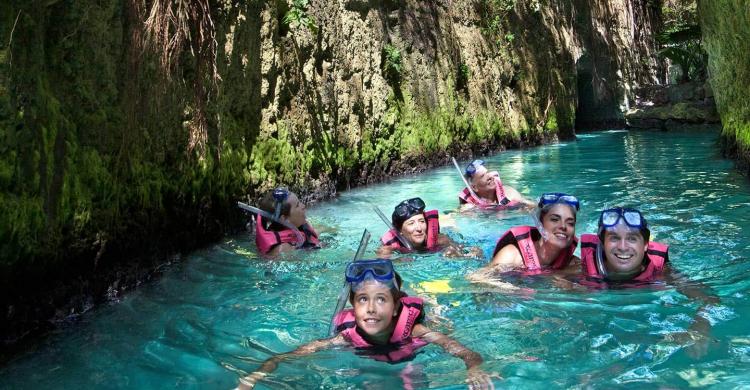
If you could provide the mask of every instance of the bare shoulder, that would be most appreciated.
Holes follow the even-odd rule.
[[[519,268],[523,266],[523,259],[519,250],[514,245],[510,244],[505,246],[493,256],[490,266],[505,269],[510,269]]]

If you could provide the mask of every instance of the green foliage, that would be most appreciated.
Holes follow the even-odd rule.
[[[708,58],[706,53],[702,48],[699,43],[689,43],[683,45],[667,47],[658,51],[657,54],[668,59],[673,63],[679,65],[683,71],[683,81],[694,80],[703,80],[706,76],[706,70]]]
[[[713,91],[723,127],[723,136],[729,143],[731,149],[736,149],[743,161],[750,162],[750,96],[747,91],[747,87],[750,83],[750,39],[750,25],[747,21],[748,3],[744,0],[727,0],[725,1],[701,1],[699,12],[704,45],[709,59],[709,80]]]
[[[707,56],[701,45],[701,31],[697,17],[697,0],[667,0],[662,4],[663,24],[662,28],[656,38],[662,47],[657,54],[680,66],[683,72],[682,82],[690,80],[701,80],[706,78]]]
[[[463,63],[459,63],[456,79],[456,89],[461,90],[465,89],[467,87],[468,81],[470,77],[470,70],[467,64]]]
[[[395,45],[387,44],[383,48],[383,61],[382,66],[385,77],[391,84],[396,89],[400,83],[402,74],[402,55],[400,50]]]
[[[309,4],[309,0],[293,0],[292,5],[283,18],[283,22],[293,28],[302,27],[306,28],[313,33],[317,32],[318,28],[313,17],[308,14],[307,9]]]

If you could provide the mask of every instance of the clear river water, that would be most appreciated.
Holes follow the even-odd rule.
[[[494,382],[497,388],[750,388],[750,256],[750,184],[720,154],[716,133],[610,131],[579,134],[576,141],[502,153],[484,158],[490,168],[498,170],[504,181],[532,199],[544,192],[560,191],[574,194],[582,200],[576,234],[595,232],[599,209],[622,204],[638,206],[649,220],[655,240],[669,244],[671,265],[722,301],[704,312],[713,324],[708,352],[697,359],[688,354],[688,345],[669,336],[688,329],[699,305],[669,286],[613,290],[563,290],[546,277],[509,277],[508,282],[525,287],[515,292],[470,283],[465,276],[485,263],[498,237],[509,227],[532,222],[528,214],[520,212],[455,213],[458,191],[464,187],[454,167],[448,166],[341,193],[336,199],[308,207],[308,217],[316,227],[324,226],[324,249],[299,251],[282,260],[264,260],[257,255],[254,242],[246,235],[232,237],[171,264],[161,277],[55,331],[0,368],[0,389],[50,388],[161,388],[229,389],[237,385],[239,375],[255,370],[264,359],[325,335],[343,280],[343,268],[352,259],[364,227],[374,234],[366,257],[374,257],[375,241],[386,228],[371,208],[376,204],[389,215],[396,202],[420,195],[430,208],[440,209],[445,232],[459,242],[482,247],[486,259],[445,259],[438,254],[422,255],[394,262],[410,294],[426,298],[428,323],[483,355],[484,369],[502,376]],[[390,365],[358,356],[348,349],[327,351],[285,362],[255,388],[394,389],[408,382],[415,388],[462,388],[466,375],[464,363],[430,344],[410,362]]]

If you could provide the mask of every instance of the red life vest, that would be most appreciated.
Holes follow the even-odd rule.
[[[438,249],[438,238],[440,233],[439,218],[439,214],[437,210],[424,211],[424,215],[427,225],[426,249],[430,251]],[[381,236],[380,240],[383,245],[391,247],[401,252],[410,252],[399,240],[394,229],[390,229]]]
[[[493,209],[500,210],[516,208],[521,204],[517,201],[512,201],[505,196],[505,194],[501,179],[496,176],[495,181],[496,186],[495,191],[498,203],[491,203],[473,196],[468,188],[464,188],[458,195],[461,204],[470,203],[482,209]]]
[[[284,243],[288,243],[293,245],[297,244],[298,239],[296,234],[290,229],[285,229],[281,231],[266,230],[263,224],[261,216],[256,216],[256,235],[255,240],[258,250],[263,254],[267,254],[277,245]],[[305,238],[305,243],[303,246],[319,248],[320,244],[317,233],[309,224],[305,224],[299,229]]]
[[[644,259],[646,268],[642,272],[630,281],[639,282],[651,282],[657,280],[664,268],[665,263],[668,261],[668,245],[649,241]],[[599,237],[594,234],[583,234],[581,237],[581,249],[582,271],[585,276],[597,279],[606,279],[599,271],[596,265],[596,256],[597,248],[600,242]]]
[[[334,320],[337,333],[341,333],[345,339],[359,349],[370,350],[366,355],[380,361],[395,363],[414,357],[415,351],[429,343],[419,338],[413,338],[411,334],[414,326],[423,320],[423,300],[415,297],[401,297],[401,309],[394,330],[386,347],[374,346],[366,341],[357,328],[353,309],[344,310],[338,313]]]
[[[521,254],[528,273],[533,274],[537,274],[542,272],[542,267],[534,245],[534,241],[540,238],[541,234],[536,227],[528,226],[517,226],[508,230],[497,242],[493,255],[497,254],[502,248],[508,245],[512,245],[516,246]],[[575,235],[570,246],[562,250],[554,260],[548,267],[552,269],[561,269],[567,267],[571,261],[578,241]]]

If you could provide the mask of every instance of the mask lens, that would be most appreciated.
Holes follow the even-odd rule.
[[[602,213],[602,224],[605,226],[610,227],[615,225],[618,221],[620,217],[620,215],[618,211],[614,210],[610,210]]]
[[[388,260],[373,260],[369,261],[359,261],[348,264],[345,275],[347,282],[360,282],[364,280],[368,272],[375,278],[383,281],[392,279],[394,274],[392,263]]]
[[[401,218],[407,218],[409,215],[409,206],[408,204],[404,204],[402,203],[395,208],[396,215],[400,217]]]
[[[640,213],[635,211],[626,211],[623,216],[627,224],[632,227],[637,227],[638,229],[642,225]]]
[[[482,160],[477,159],[470,163],[466,168],[465,173],[470,177],[475,174],[478,166],[480,166],[484,165],[484,161]]]
[[[357,279],[361,278],[366,270],[366,267],[359,262],[355,262],[348,265],[346,272],[346,279]]]
[[[409,206],[415,211],[416,211],[420,212],[424,210],[425,206],[425,205],[424,201],[420,198],[413,198],[407,201]]]
[[[578,199],[574,196],[570,195],[564,195],[559,198],[562,200],[569,203],[573,203],[577,204],[578,203]]]
[[[547,203],[551,203],[557,201],[559,197],[559,195],[555,193],[546,193],[542,195],[543,202],[544,200],[546,204]]]
[[[287,190],[280,188],[276,188],[273,193],[273,197],[276,201],[281,202],[285,201],[287,199],[288,195],[288,191],[285,191]]]

